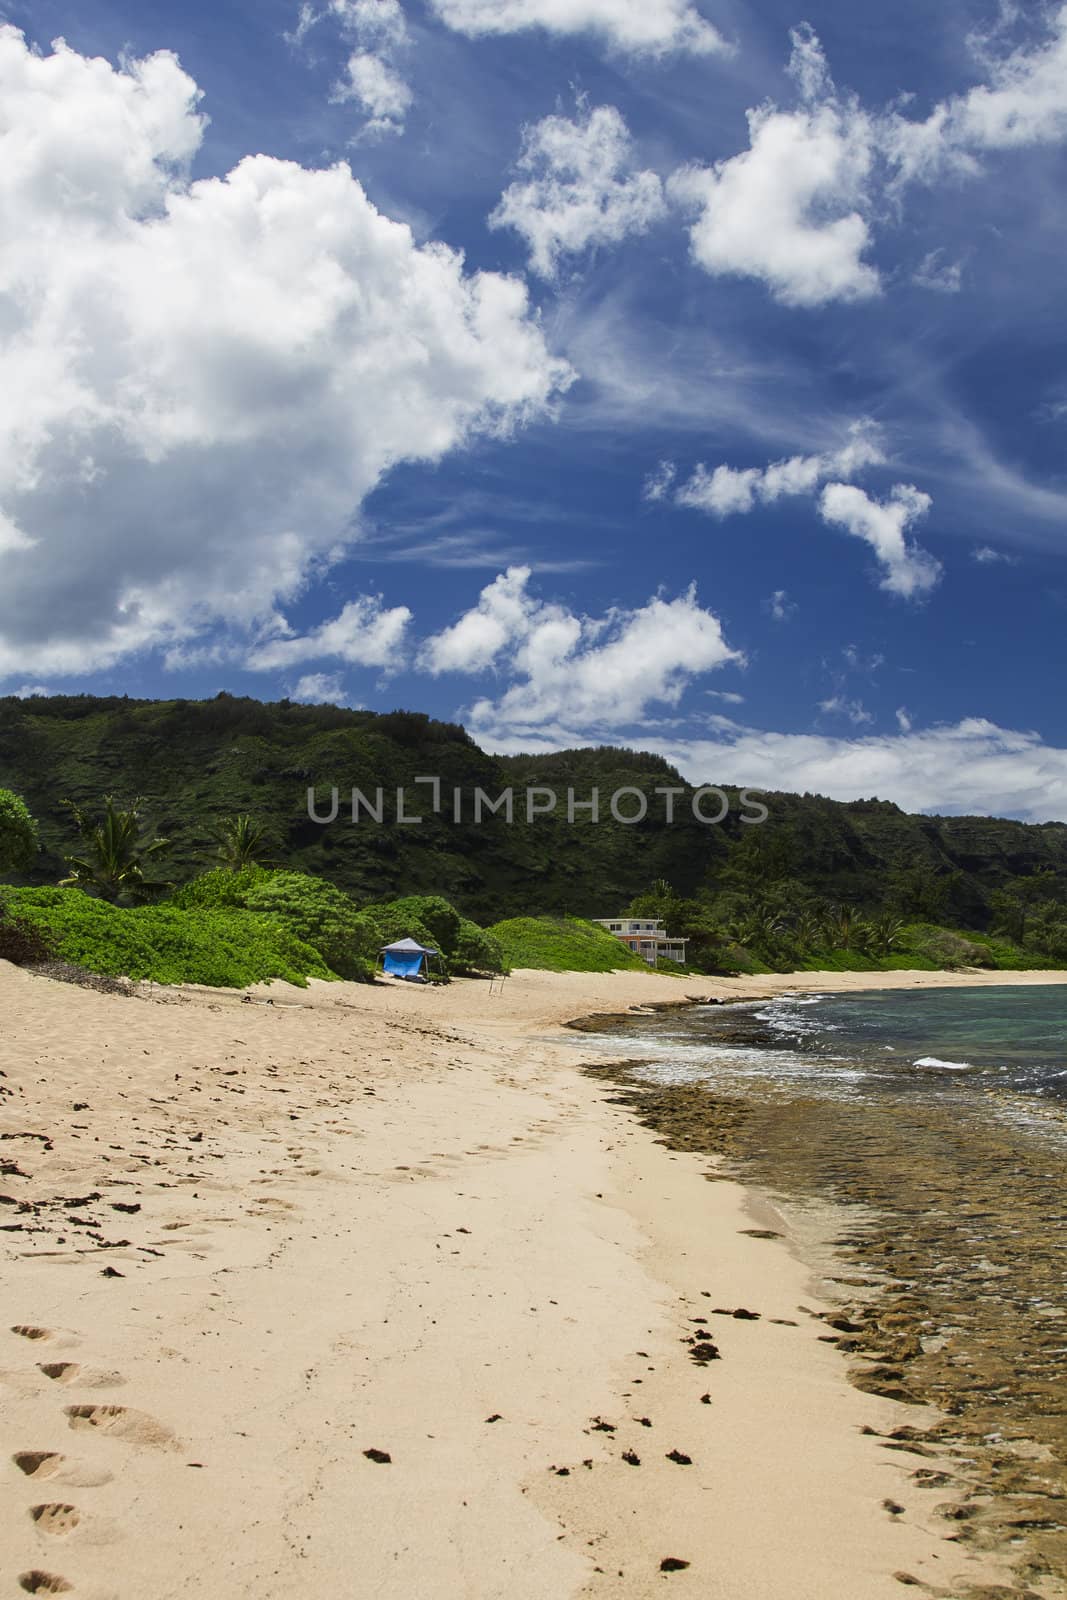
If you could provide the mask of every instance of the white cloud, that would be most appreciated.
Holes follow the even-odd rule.
[[[403,132],[405,117],[413,102],[413,91],[398,69],[398,62],[410,41],[405,15],[399,0],[330,0],[319,12],[309,3],[301,5],[297,29],[286,36],[292,45],[301,46],[309,33],[323,21],[332,21],[356,46],[347,59],[344,79],[335,85],[330,98],[335,103],[356,101],[369,118],[361,131],[360,138]]]
[[[948,169],[977,172],[976,153],[1053,143],[1067,138],[1067,5],[1061,5],[1048,19],[1048,33],[1036,46],[1021,47],[998,60],[980,40],[980,53],[988,80],[937,105],[925,120],[917,123],[895,113],[886,123],[884,136],[887,149],[902,178],[934,179]]]
[[[693,783],[725,783],[795,793],[811,792],[844,801],[877,796],[916,812],[1018,816],[1031,821],[1062,821],[1067,815],[1067,749],[1046,745],[1036,732],[1011,731],[984,719],[969,718],[955,724],[882,735],[867,734],[840,738],[815,734],[776,733],[750,728],[726,730],[722,739],[693,741],[640,738],[639,747],[665,756]],[[523,748],[522,739],[512,741],[509,748]]]
[[[857,486],[832,482],[824,489],[819,502],[820,516],[829,524],[840,527],[869,544],[883,570],[880,587],[908,599],[920,598],[931,590],[940,579],[941,564],[925,550],[905,538],[906,531],[927,513],[932,503],[930,497],[910,485],[898,484],[893,489],[887,502],[876,502]]]
[[[554,278],[562,255],[576,254],[592,246],[616,243],[632,233],[645,232],[665,211],[661,181],[653,170],[634,171],[632,141],[625,121],[616,108],[604,105],[591,110],[583,107],[575,121],[552,115],[525,130],[518,168],[530,176],[507,187],[489,220],[491,228],[513,227],[528,242],[531,268],[545,278]]]
[[[116,69],[60,46],[49,56],[34,55],[15,28],[0,28],[0,288],[5,308],[0,337],[6,379],[0,402],[0,527],[19,530],[27,544],[5,550],[0,602],[0,675],[83,672],[108,666],[130,652],[193,643],[215,628],[260,626],[342,547],[361,499],[400,461],[435,461],[479,434],[503,435],[527,418],[542,414],[573,374],[549,353],[521,282],[492,273],[465,274],[462,256],[440,244],[417,245],[409,229],[378,212],[344,164],[321,172],[263,156],[248,157],[226,176],[188,184],[183,172],[203,136],[196,85],[167,52]]]
[[[506,648],[527,635],[531,610],[538,607],[526,593],[532,569],[525,566],[516,566],[499,575],[482,590],[477,606],[463,614],[457,622],[426,641],[420,656],[420,665],[434,676],[449,672],[475,674],[493,667]]]
[[[1017,565],[1017,558],[987,545],[983,545],[973,548],[970,553],[972,560],[981,565],[1000,564]]]
[[[334,101],[355,99],[371,119],[363,132],[368,133],[401,132],[405,117],[413,101],[413,95],[409,85],[382,56],[366,51],[356,51],[349,58],[346,69],[348,81],[334,90]]]
[[[864,706],[860,700],[839,694],[819,702],[819,708],[823,713],[845,717],[855,725],[873,724],[874,717]]]
[[[698,605],[694,587],[671,602],[658,596],[633,611],[612,610],[598,620],[580,615],[529,594],[530,568],[512,568],[483,590],[477,606],[425,645],[420,663],[431,672],[459,671],[475,673],[492,668],[511,683],[498,700],[481,699],[468,712],[475,737],[520,735],[523,730],[543,731],[545,725],[565,723],[580,728],[588,735],[640,721],[650,704],[677,706],[687,686],[697,677],[729,663],[741,664],[743,657],[726,644],[718,618]]]
[[[895,713],[895,717],[899,728],[902,733],[907,734],[911,732],[913,728],[913,722],[909,713],[905,707],[898,707]]]
[[[777,299],[790,306],[815,307],[834,300],[861,300],[880,293],[879,273],[862,259],[870,241],[867,191],[875,155],[875,127],[856,101],[837,96],[816,36],[806,26],[792,32],[793,52],[790,68],[802,95],[802,107],[790,112],[768,103],[748,111],[750,149],[709,168],[693,166],[677,172],[667,185],[672,196],[697,214],[690,231],[691,252],[696,263],[713,275],[738,275],[763,280]]]
[[[808,456],[793,456],[762,468],[735,469],[721,464],[710,473],[701,462],[689,480],[674,492],[675,504],[704,511],[720,518],[751,511],[757,503],[772,504],[785,496],[810,495],[828,478],[851,478],[869,466],[885,463],[886,456],[879,428],[867,418],[851,423],[845,444],[835,450]],[[674,470],[671,463],[662,463],[651,482],[657,492],[651,494],[646,484],[646,498],[664,498],[673,482]]]
[[[691,0],[429,0],[434,11],[450,27],[471,36],[509,34],[537,28],[562,36],[591,32],[616,50],[659,56],[680,50],[700,55],[725,51],[728,47],[721,34],[701,14]]]
[[[925,256],[913,275],[913,281],[919,286],[936,292],[952,294],[960,292],[962,285],[962,263],[949,263],[942,260],[944,252],[938,248]]]
[[[781,622],[789,621],[798,610],[798,606],[789,599],[787,591],[779,589],[774,591],[765,604],[766,608],[774,621]]]
[[[665,460],[660,462],[655,470],[646,477],[642,492],[642,498],[651,503],[661,502],[668,497],[677,477],[677,468],[673,462]]]
[[[16,698],[23,699],[43,697],[50,697],[56,692],[40,684],[25,684],[19,688],[11,691]]]
[[[245,657],[245,665],[252,670],[270,670],[306,662],[337,658],[351,665],[396,667],[412,614],[405,606],[384,609],[380,596],[363,596],[346,604],[339,615],[302,636],[287,633],[254,646]]]
[[[290,698],[300,703],[349,705],[348,697],[339,675],[320,674],[308,674],[300,678],[290,694]]]

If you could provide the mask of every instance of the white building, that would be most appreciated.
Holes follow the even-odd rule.
[[[662,920],[619,917],[612,919],[597,918],[593,920],[620,939],[632,952],[639,955],[651,966],[655,967],[660,959],[667,959],[684,965],[686,959],[686,947],[688,940],[668,935],[664,930]]]

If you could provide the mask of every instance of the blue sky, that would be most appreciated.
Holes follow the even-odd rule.
[[[459,716],[485,746],[506,751],[614,741],[664,752],[692,778],[890,798],[917,809],[1067,818],[1067,724],[1060,690],[1067,601],[1067,364],[1063,311],[1067,7],[904,3],[866,13],[840,3],[735,5],[698,0],[393,0],[166,6],[40,0],[0,7],[0,198],[6,218],[0,257],[0,691],[285,696]]]

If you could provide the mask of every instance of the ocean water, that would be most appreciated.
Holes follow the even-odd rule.
[[[991,1093],[1024,1113],[1027,1103],[1067,1107],[1067,984],[973,989],[874,990],[845,995],[798,992],[767,1002],[701,1007],[662,1015],[626,1028],[628,1047],[648,1058],[647,1077],[661,1083],[690,1083],[711,1077],[722,1087],[760,1080],[769,1087],[835,1097],[877,1095],[971,1098]]]

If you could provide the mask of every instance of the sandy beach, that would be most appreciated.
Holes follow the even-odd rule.
[[[731,1181],[706,1182],[709,1158],[672,1152],[580,1071],[581,1042],[559,1025],[586,1015],[710,997],[728,999],[790,990],[1065,982],[1067,974],[825,974],[730,980],[517,972],[502,984],[457,982],[445,989],[313,983],[308,990],[89,992],[0,964],[4,1320],[0,1335],[0,1408],[6,1489],[0,1560],[2,1591],[104,1597],[288,1600],[304,1594],[441,1600],[673,1594],[740,1600],[889,1600],[907,1590],[954,1598],[1011,1584],[1006,1553],[964,1550],[909,1476],[916,1463],[888,1437],[929,1412],[853,1389],[788,1228],[759,1193]]]

